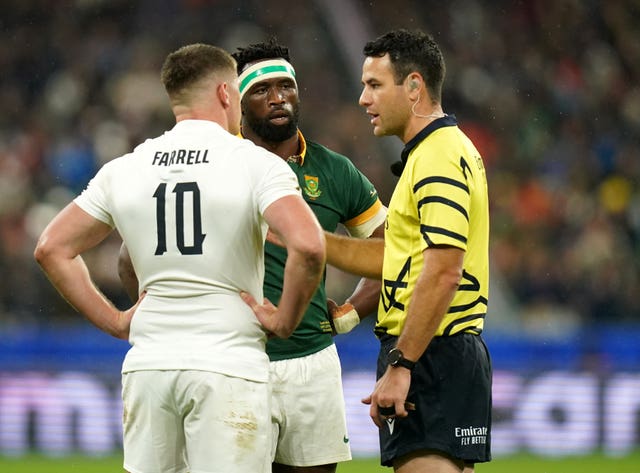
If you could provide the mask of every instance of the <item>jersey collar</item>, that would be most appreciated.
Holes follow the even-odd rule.
[[[444,117],[436,119],[430,123],[409,141],[405,145],[401,153],[401,160],[392,164],[391,169],[392,173],[397,176],[400,176],[405,166],[409,155],[412,150],[429,135],[438,129],[451,126],[457,126],[457,118],[453,115],[445,115]]]
[[[287,162],[292,163],[296,163],[300,166],[304,165],[304,161],[306,154],[307,147],[306,145],[306,141],[300,130],[298,129],[299,148],[300,150],[299,154],[294,155],[287,157]]]

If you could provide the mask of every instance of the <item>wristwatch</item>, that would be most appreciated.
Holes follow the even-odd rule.
[[[390,366],[395,367],[403,367],[411,371],[415,367],[416,363],[415,361],[412,361],[405,358],[401,350],[397,348],[392,348],[388,353],[387,358]]]

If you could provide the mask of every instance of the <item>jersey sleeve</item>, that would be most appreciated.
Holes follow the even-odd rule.
[[[372,206],[353,220],[345,224],[345,228],[350,236],[358,238],[369,238],[377,228],[384,223],[387,213],[387,208],[380,202],[379,198]]]
[[[300,195],[300,187],[296,175],[286,163],[280,158],[270,153],[262,158],[262,165],[259,171],[259,184],[256,191],[256,197],[260,213],[263,214],[267,207],[277,200],[288,195]]]
[[[345,182],[343,183],[342,188],[346,194],[343,200],[347,205],[345,211],[345,220],[342,222],[350,236],[361,238],[367,238],[383,223],[386,217],[386,210],[379,198],[377,191],[374,186],[363,173],[359,171],[351,161],[346,160],[347,163],[344,175]]]
[[[78,206],[90,215],[113,228],[115,224],[110,212],[108,190],[107,184],[112,166],[113,161],[104,165],[90,181],[87,186],[80,195],[73,200]]]
[[[431,151],[428,156],[421,158],[417,156],[411,160],[414,164],[411,185],[424,245],[423,250],[434,245],[447,245],[456,247],[466,251],[469,228],[469,215],[470,195],[463,168],[459,162],[462,158],[455,159],[453,154],[447,155]],[[425,151],[418,148],[414,152],[419,153]],[[431,159],[436,155],[438,159]]]

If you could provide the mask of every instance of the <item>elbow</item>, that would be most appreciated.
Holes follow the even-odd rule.
[[[45,267],[51,255],[50,245],[47,245],[46,240],[41,238],[38,242],[34,250],[33,256],[38,265],[42,267]]]
[[[458,290],[463,276],[462,268],[457,268],[451,270],[444,274],[442,280],[445,286],[454,292]]]
[[[326,251],[324,241],[306,254],[306,259],[311,270],[320,274],[323,272],[326,264]]]
[[[316,260],[323,266],[326,262],[326,238],[324,232],[321,228],[319,228],[315,235],[313,239],[312,247],[310,250],[311,256]]]
[[[303,260],[310,273],[321,275],[324,270],[326,263],[326,243],[324,235],[322,232],[318,232],[313,238],[310,238],[304,241],[298,249],[299,253],[302,257]]]

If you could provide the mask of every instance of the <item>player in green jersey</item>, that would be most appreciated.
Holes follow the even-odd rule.
[[[287,160],[298,177],[303,197],[314,212],[325,231],[334,232],[341,223],[352,237],[366,238],[372,235],[382,236],[386,210],[380,201],[375,188],[348,158],[304,137],[298,128],[299,100],[295,71],[290,62],[288,48],[271,41],[240,48],[233,55],[238,63],[242,110],[241,135]],[[345,410],[341,381],[341,369],[333,339],[324,280],[316,292],[302,322],[288,339],[269,339],[267,350],[271,363],[271,373],[275,452],[272,472],[334,472],[337,463],[351,458],[345,419]],[[337,332],[345,332],[359,321],[359,315],[365,316],[374,311],[378,301],[380,285],[378,281],[365,281],[337,312],[346,315],[346,320],[337,319]],[[264,296],[276,305],[281,297],[286,253],[284,249],[268,243],[266,247]]]

